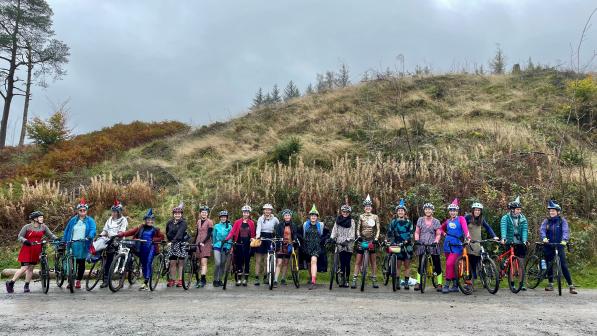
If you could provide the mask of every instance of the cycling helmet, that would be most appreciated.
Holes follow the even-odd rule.
[[[33,220],[41,216],[44,216],[43,212],[39,211],[34,211],[29,215],[29,219],[32,220]]]
[[[116,212],[121,213],[123,209],[121,202],[116,199],[115,198],[114,203],[111,208],[111,211],[115,211]]]
[[[520,200],[520,196],[517,196],[516,199],[508,204],[508,208],[511,209],[522,208],[521,202]]]
[[[226,210],[221,211],[219,213],[219,217],[224,217],[222,216],[228,217],[229,215],[228,211]]]
[[[425,203],[423,206],[423,210],[428,209],[434,210],[435,208],[433,204],[431,203]]]
[[[340,209],[342,212],[346,212],[350,213],[352,212],[352,208],[348,205],[344,204],[346,205],[342,205]]]
[[[205,211],[209,213],[209,209],[210,210],[208,206],[206,205],[201,205],[198,210],[199,210],[199,212]]]
[[[452,202],[452,203],[448,205],[447,209],[449,210],[447,211],[451,211],[453,210],[458,211],[459,209],[459,201],[456,197]]]
[[[401,199],[399,203],[395,208],[395,211],[398,211],[399,209],[403,209],[406,213],[407,209],[405,205],[404,199]]]
[[[474,209],[478,209],[483,210],[483,205],[479,202],[474,202],[471,207],[474,211]]]
[[[251,212],[252,210],[252,208],[248,205],[244,205],[241,209],[242,212]]]
[[[373,204],[369,194],[368,194],[366,198],[363,202],[363,206],[371,206]]]
[[[292,216],[292,211],[289,209],[284,209],[281,213],[282,216],[287,215],[287,214]]]
[[[554,209],[558,211],[558,212],[561,211],[561,206],[554,200],[549,200],[548,202],[547,209]]]
[[[268,209],[273,210],[273,206],[271,204],[267,203],[263,205],[262,209]]]

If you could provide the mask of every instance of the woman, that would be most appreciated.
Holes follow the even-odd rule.
[[[437,277],[438,286],[436,290],[442,292],[443,278],[440,256],[439,242],[441,238],[441,225],[438,219],[433,217],[434,209],[434,205],[430,203],[423,204],[424,216],[419,218],[417,221],[414,238],[416,242],[425,245],[437,244],[430,250],[433,267],[433,271]],[[425,257],[425,246],[417,246],[415,253],[418,257],[419,265],[418,267],[417,282],[414,289],[416,291],[420,290],[420,275],[422,271],[423,258]]]
[[[501,242],[508,249],[513,246],[515,255],[521,259],[521,265],[525,265],[525,260],[527,251],[528,237],[528,222],[526,218],[522,213],[522,206],[520,196],[517,196],[516,199],[508,204],[509,212],[503,215],[500,221]],[[526,288],[523,280],[524,272],[519,272],[519,279],[523,284],[521,290],[526,292]]]
[[[256,239],[267,238],[272,238],[275,226],[279,224],[278,219],[272,214],[273,210],[273,206],[270,204],[265,204],[262,209],[263,213],[259,218],[257,222],[256,233]],[[260,285],[261,264],[265,262],[264,261],[267,253],[270,247],[271,241],[262,241],[260,246],[255,249],[255,287]],[[263,277],[263,283],[267,282],[265,273]]]
[[[232,226],[228,218],[229,215],[227,210],[219,211],[219,216],[220,222],[214,226],[212,239],[213,245],[214,261],[215,265],[213,286],[218,287],[222,286],[221,278],[225,271],[224,269],[226,261],[226,252],[230,250],[231,244],[226,239],[232,228]]]
[[[288,209],[282,210],[282,221],[275,228],[275,236],[284,240],[277,245],[277,265],[275,275],[274,287],[278,286],[279,275],[282,274],[281,284],[286,286],[286,274],[293,246],[293,242],[297,239],[296,226],[292,221],[292,211]]]
[[[356,233],[357,237],[357,241],[362,242],[368,242],[370,247],[369,255],[371,270],[371,279],[373,288],[378,288],[376,273],[377,269],[375,247],[377,245],[380,233],[380,222],[378,216],[372,213],[372,202],[370,196],[368,195],[363,203],[364,209],[364,213],[359,216]],[[356,288],[357,277],[360,271],[364,252],[361,243],[359,243],[357,247],[357,253],[351,286],[352,289]]]
[[[403,286],[405,290],[409,290],[410,270],[410,262],[412,258],[413,248],[411,243],[413,226],[411,221],[406,216],[407,209],[404,201],[402,198],[399,204],[395,209],[396,213],[396,217],[392,219],[388,229],[387,236],[393,245],[403,244],[400,253],[397,254],[397,265],[396,267],[398,280],[400,278],[401,266],[404,265],[404,279]],[[400,284],[397,288],[400,289]]]
[[[29,293],[30,291],[29,285],[32,278],[34,266],[39,262],[42,249],[42,245],[40,243],[44,237],[48,237],[55,241],[56,237],[44,223],[44,214],[40,211],[34,211],[29,215],[30,223],[23,226],[18,235],[18,240],[22,245],[18,257],[18,261],[21,265],[20,269],[16,271],[11,280],[6,282],[6,288],[8,293],[14,293],[14,283],[20,278],[23,273],[25,273],[24,293]]]
[[[144,284],[139,288],[140,292],[148,289],[148,283],[152,275],[152,264],[154,257],[159,251],[159,243],[165,239],[164,235],[159,228],[154,227],[155,217],[151,208],[150,208],[144,217],[144,224],[124,232],[119,232],[118,237],[130,237],[146,241],[139,244],[138,253],[142,269],[144,280]]]
[[[242,214],[242,218],[236,220],[230,232],[225,240],[233,239],[236,244],[234,251],[235,264],[238,269],[236,286],[247,286],[249,275],[249,270],[251,251],[250,242],[255,239],[256,233],[255,225],[254,221],[250,218],[252,208],[248,205],[246,205],[241,208]]]
[[[356,225],[354,220],[351,216],[352,208],[348,205],[342,205],[340,209],[341,215],[337,217],[331,233],[331,239],[336,242],[336,249],[339,253],[340,265],[340,271],[344,276],[345,282],[339,285],[344,288],[349,288],[348,277],[350,273],[350,267],[351,259],[354,247],[355,233],[355,229]]]
[[[309,219],[303,224],[303,236],[305,244],[305,251],[310,257],[310,266],[309,271],[311,282],[309,286],[309,290],[312,290],[316,288],[317,264],[318,257],[321,251],[321,237],[323,234],[323,230],[324,224],[319,221],[319,213],[314,203],[309,213]]]
[[[182,202],[172,210],[173,217],[166,223],[166,235],[169,242],[169,259],[170,279],[168,280],[167,287],[182,287],[182,273],[184,265],[184,260],[187,255],[187,251],[185,244],[189,239],[187,232],[187,224],[183,216],[183,209],[184,205]]]
[[[195,243],[197,246],[197,250],[196,254],[197,258],[200,262],[200,267],[201,279],[197,281],[196,288],[203,288],[206,284],[206,277],[208,260],[211,255],[212,247],[212,242],[213,224],[212,220],[208,218],[209,211],[209,207],[205,206],[201,206],[199,210],[200,211],[199,218],[197,222],[197,233]]]
[[[77,268],[75,287],[77,289],[81,289],[80,281],[82,280],[85,270],[85,261],[90,249],[91,244],[96,233],[96,223],[93,218],[87,215],[89,206],[83,197],[81,201],[76,207],[78,214],[72,217],[68,222],[62,240],[64,242],[76,241],[70,247],[76,260]]]
[[[466,221],[464,217],[459,215],[459,203],[458,199],[454,199],[450,205],[448,206],[449,218],[442,224],[441,229],[445,236],[444,245],[444,251],[446,259],[446,283],[441,291],[445,294],[452,292],[458,292],[459,290],[457,284],[455,270],[455,265],[458,258],[462,254],[463,248],[462,244],[463,238],[470,241],[470,237]],[[451,280],[453,283],[452,288],[449,287]]]
[[[469,232],[472,240],[474,241],[478,241],[482,240],[482,228],[486,231],[489,236],[498,241],[499,239],[487,222],[483,215],[483,204],[476,202],[471,205],[472,210],[472,214],[465,215]],[[477,265],[480,261],[480,243],[471,243],[467,248],[469,259],[469,269],[472,270],[472,274],[473,280],[477,278]],[[474,283],[470,280],[466,280],[466,286],[472,286]]]
[[[108,246],[110,240],[112,239],[120,233],[126,231],[128,224],[127,218],[122,214],[123,210],[122,204],[116,199],[111,209],[111,216],[106,221],[102,231],[101,231],[100,235],[93,244],[91,248],[90,253],[88,256],[88,261],[91,261],[91,258],[100,258],[100,252]],[[108,249],[106,256],[106,261],[103,265],[103,279],[100,288],[108,287],[108,277],[111,265],[116,251],[111,252]]]
[[[558,248],[558,254],[563,275],[569,287],[570,294],[578,294],[572,282],[571,276],[567,264],[565,251],[565,247],[570,237],[569,226],[565,218],[561,217],[561,207],[555,201],[550,200],[547,207],[549,217],[542,222],[540,229],[540,234],[541,238],[544,243],[550,243],[561,244],[558,246],[548,245],[544,245],[544,254],[547,264],[551,263],[555,257],[555,249]],[[549,283],[545,289],[547,291],[553,291],[553,270],[550,266],[548,270],[548,279]]]

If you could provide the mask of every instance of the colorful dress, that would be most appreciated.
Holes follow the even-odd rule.
[[[446,280],[455,280],[455,265],[458,258],[462,253],[463,249],[462,242],[463,238],[470,238],[466,221],[463,216],[456,216],[458,217],[447,219],[442,225],[441,229],[446,235],[444,242],[444,248],[443,248],[446,258]]]
[[[314,225],[309,219],[303,224],[303,233],[304,241],[305,245],[304,250],[309,256],[319,257],[320,252],[321,254],[320,238],[323,234],[323,224],[317,221]]]
[[[212,220],[208,218],[204,220],[200,219],[197,222],[197,238],[195,242],[198,245],[196,254],[198,259],[211,257],[212,245],[212,240],[213,224]],[[200,246],[201,243],[204,246]]]
[[[172,243],[169,253],[169,260],[184,259],[188,254],[188,253],[184,245],[184,243],[188,241],[189,237],[186,231],[187,229],[187,225],[185,220],[181,218],[177,223],[174,219],[169,220],[166,226],[166,235],[170,243]]]
[[[412,223],[409,219],[394,218],[391,222],[387,234],[389,239],[393,239],[391,241],[392,244],[398,244],[408,242],[408,244],[402,246],[400,253],[397,254],[397,260],[411,260],[413,253],[413,247],[411,243],[412,239]]]
[[[32,224],[26,224],[19,233],[18,239],[22,244],[26,241],[40,243],[44,236],[50,237],[52,239],[56,239],[56,237],[45,224],[41,224],[37,227]],[[18,257],[18,262],[20,262],[22,266],[33,265],[37,264],[39,261],[42,249],[42,245],[30,245],[32,246],[22,245]]]

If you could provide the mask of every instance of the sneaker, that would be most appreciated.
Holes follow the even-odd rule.
[[[578,294],[578,293],[575,289],[575,285],[574,287],[573,285],[569,287],[569,293],[572,294]]]
[[[414,291],[420,291],[421,287],[419,283],[417,283],[414,287]]]
[[[243,279],[242,282],[242,286],[247,287],[248,284],[247,279]]]
[[[168,280],[167,285],[167,287],[174,287],[175,283],[175,281],[173,280]]]
[[[287,279],[282,279],[280,282],[280,283],[282,286],[286,286],[287,285],[286,280]]]
[[[409,290],[410,289],[410,285],[409,285],[408,281],[405,281],[405,284],[403,288],[406,290]]]
[[[312,282],[311,282],[308,289],[311,290],[316,289],[316,284]]]
[[[75,283],[75,289],[79,289],[81,288],[81,284],[80,280],[76,280]]]
[[[357,277],[355,276],[354,275],[351,282],[351,286],[349,286],[353,289],[355,289],[357,285],[356,282],[357,284]]]
[[[195,287],[197,288],[201,288],[202,286],[201,287],[201,282],[197,281],[196,280]]]
[[[242,282],[241,276],[239,276],[236,281],[236,285],[235,283],[236,286],[241,286]]]
[[[30,293],[29,283],[25,283],[24,288],[24,293]]]
[[[176,287],[181,288],[179,287],[183,287],[183,282],[182,280],[178,280],[176,283]]]
[[[256,286],[260,286],[260,280],[258,276],[256,278],[255,276],[255,281],[254,285]]]
[[[274,281],[273,286],[274,288],[278,288],[278,282],[276,281]]]
[[[458,286],[456,284],[452,284],[454,285],[448,290],[451,292],[458,292],[459,290]]]
[[[220,286],[219,281],[213,281],[213,282],[212,286],[216,288]]]
[[[141,285],[139,289],[139,291],[145,291],[149,288],[148,287],[147,283],[145,283]]]
[[[106,282],[102,282],[102,285],[101,283],[100,288],[105,288],[109,286],[110,285]]]
[[[436,291],[439,292],[443,292],[443,287],[442,285],[438,285],[436,288]]]
[[[545,287],[545,291],[554,291],[553,285],[554,284],[550,283]]]
[[[14,282],[10,281],[7,281],[5,282],[6,286],[7,293],[14,293]]]
[[[525,286],[524,285],[521,287],[521,291],[526,291],[527,290]]]
[[[345,281],[342,287],[345,288],[349,288],[350,287],[348,281]]]
[[[372,283],[372,288],[379,288],[379,286],[378,286],[376,277],[372,277],[371,279]]]
[[[447,284],[445,284],[441,290],[442,293],[444,294],[448,294],[450,292],[449,285]]]

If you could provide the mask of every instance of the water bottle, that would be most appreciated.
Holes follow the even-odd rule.
[[[541,259],[541,263],[540,264],[541,270],[546,270],[547,267],[545,259]]]

